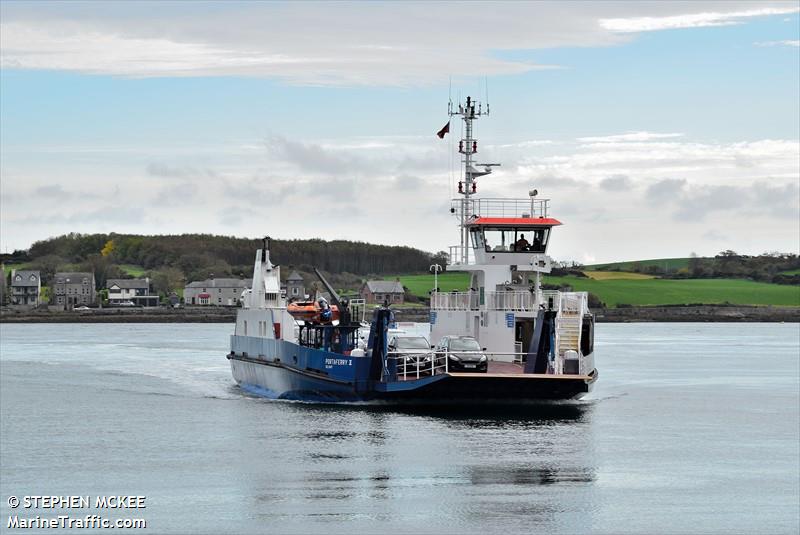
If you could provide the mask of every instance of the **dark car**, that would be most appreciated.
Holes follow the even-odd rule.
[[[483,373],[487,372],[488,366],[488,359],[476,339],[469,336],[445,336],[441,340],[435,350],[437,356],[437,360],[441,360],[443,365],[445,357],[447,361],[448,372],[474,372]]]
[[[419,374],[430,374],[432,357],[431,347],[427,339],[421,336],[395,336],[390,339],[388,346],[389,351],[396,354],[398,365],[398,373],[403,374],[412,374],[416,375],[419,368]]]

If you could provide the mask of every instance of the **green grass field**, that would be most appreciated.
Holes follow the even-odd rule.
[[[576,291],[587,291],[593,293],[608,306],[615,307],[620,304],[641,305],[720,304],[800,306],[800,287],[757,282],[739,279],[614,279],[598,280],[568,276],[569,277],[544,277],[543,282],[547,284],[568,284]],[[400,275],[400,280],[414,295],[427,298],[433,286],[433,275]],[[439,285],[442,291],[465,290],[469,283],[468,273],[454,273],[440,274]],[[393,276],[385,279],[395,280]]]
[[[23,270],[28,269],[29,263],[20,263],[18,264],[4,264],[4,273],[3,275],[7,277],[9,273],[13,270]]]
[[[795,270],[790,270],[781,272],[781,274],[786,275],[800,275],[800,269],[793,269]]]
[[[386,280],[394,280],[399,277],[403,286],[407,287],[412,294],[421,297],[429,297],[429,292],[434,288],[434,277],[431,273],[430,275],[395,275],[383,277]],[[438,284],[441,290],[445,292],[456,290],[466,290],[469,284],[469,275],[465,273],[449,272],[451,273],[441,273],[438,277]]]
[[[131,264],[119,264],[118,266],[129,275],[133,277],[138,278],[143,277],[147,270],[140,266]]]
[[[594,280],[643,280],[656,278],[652,275],[648,275],[639,273],[610,271],[588,271],[588,270],[583,273]]]
[[[633,269],[635,264],[643,269],[649,266],[655,266],[670,271],[676,271],[683,268],[688,268],[689,262],[689,258],[666,258],[664,259],[656,259],[632,261],[618,262],[603,264],[586,265],[584,267],[590,270],[603,271],[612,270],[629,271]]]
[[[588,291],[594,294],[608,306],[614,307],[621,303],[633,305],[695,304],[723,304],[800,306],[800,287],[757,282],[740,279],[697,279],[597,280],[574,277],[544,277],[547,284],[569,284],[575,291]]]

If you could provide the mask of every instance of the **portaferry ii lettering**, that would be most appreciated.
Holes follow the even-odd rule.
[[[549,199],[540,198],[535,188],[519,199],[478,197],[478,178],[491,174],[497,163],[478,163],[475,158],[480,146],[473,134],[473,122],[490,111],[468,96],[464,103],[447,105],[449,115],[463,120],[465,137],[457,145],[464,171],[449,212],[458,219],[460,243],[450,248],[446,270],[466,272],[471,276],[469,290],[443,293],[436,287],[431,294],[430,324],[425,326],[427,335],[404,338],[394,329],[394,314],[387,305],[374,308],[367,322],[364,301],[348,301],[340,297],[317,270],[317,274],[331,297],[288,303],[280,288],[280,267],[271,262],[268,237],[256,253],[251,290],[244,291],[228,356],[234,380],[245,390],[263,396],[282,399],[331,402],[375,401],[408,404],[452,404],[517,403],[547,399],[578,399],[590,391],[598,376],[594,361],[594,317],[588,307],[587,292],[542,291],[541,274],[551,272],[551,258],[546,254],[555,230],[562,223],[551,216]],[[443,138],[450,128],[438,132]]]

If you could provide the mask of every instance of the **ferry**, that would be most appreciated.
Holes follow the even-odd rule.
[[[550,201],[539,197],[537,189],[530,190],[524,199],[482,198],[477,195],[477,179],[490,174],[497,163],[477,163],[478,141],[473,134],[474,121],[489,113],[489,108],[469,97],[461,104],[448,103],[448,116],[464,121],[464,136],[457,145],[464,172],[449,211],[458,219],[460,244],[450,247],[446,270],[469,273],[470,285],[466,291],[443,292],[436,288],[431,292],[429,338],[430,350],[417,348],[413,359],[396,346],[394,313],[388,305],[375,307],[365,324],[363,304],[343,300],[317,271],[332,300],[289,304],[280,292],[280,267],[271,262],[268,237],[256,252],[251,289],[243,294],[228,357],[235,382],[246,391],[269,398],[323,402],[363,402],[473,404],[577,399],[590,392],[599,375],[594,362],[594,316],[588,308],[588,293],[541,290],[541,275],[551,271],[552,261],[547,253],[554,230],[561,222],[550,215]],[[439,134],[439,138],[449,131],[449,123]]]

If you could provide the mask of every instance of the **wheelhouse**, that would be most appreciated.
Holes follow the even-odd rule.
[[[552,227],[562,224],[557,220],[552,218],[486,218],[478,217],[471,222],[469,228],[471,244],[476,253],[482,252],[489,253],[531,253],[542,254],[546,252]]]

